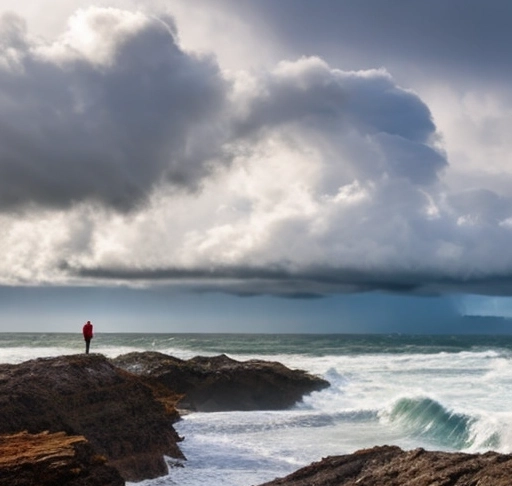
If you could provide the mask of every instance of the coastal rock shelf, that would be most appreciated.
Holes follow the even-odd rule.
[[[283,478],[268,482],[260,486],[416,486],[510,486],[512,475],[512,456],[490,452],[483,454],[472,454],[426,451],[422,449],[404,451],[394,446],[384,446],[362,450],[349,455],[328,457],[299,470]]]
[[[123,486],[125,482],[115,468],[107,465],[105,457],[95,453],[91,446],[83,436],[69,436],[62,432],[53,434],[46,433],[34,434],[23,432],[17,434],[0,436],[0,485],[13,486],[87,486]]]
[[[212,357],[196,357],[189,360],[183,360],[157,352],[133,352],[112,360],[115,365],[135,374],[155,380],[183,396],[178,406],[189,410],[205,412],[224,411],[277,410],[290,408],[307,394],[330,386],[327,381],[300,370],[292,370],[277,362],[257,360],[237,361],[224,355]]]
[[[118,470],[125,480],[135,481],[167,474],[167,466],[163,458],[164,454],[174,458],[184,458],[178,446],[179,438],[173,427],[178,416],[163,405],[161,401],[155,400],[153,392],[140,378],[115,367],[105,356],[90,354],[32,360],[16,365],[0,365],[0,434],[11,434],[23,431],[36,434],[46,431],[85,436],[98,455],[104,455],[110,464]]]
[[[226,410],[282,409],[291,406],[305,394],[329,386],[326,381],[297,370],[290,370],[279,363],[269,363],[257,360],[238,362],[223,355],[209,358],[197,357],[185,362],[161,353],[133,353],[111,360],[99,354],[64,356],[32,360],[16,365],[0,364],[0,438],[6,449],[0,452],[0,486],[33,484],[84,485],[118,485],[120,476],[126,481],[138,481],[165,475],[169,471],[164,456],[180,460],[185,459],[179,447],[180,438],[172,426],[180,417],[176,405],[202,411]],[[53,483],[13,481],[1,479],[15,473],[21,478],[30,477],[37,469],[39,476],[51,478],[55,474],[62,474]],[[116,469],[120,475],[96,483],[94,477],[106,477]],[[85,481],[81,482],[89,469],[94,469]]]

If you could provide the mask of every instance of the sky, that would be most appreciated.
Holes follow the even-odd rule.
[[[512,5],[508,0],[314,0],[97,0],[50,0],[43,2],[0,0],[0,331],[78,331],[87,319],[103,332],[466,332],[460,316],[512,317],[512,97],[510,56]]]

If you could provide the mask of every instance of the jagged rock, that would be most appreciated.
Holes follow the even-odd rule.
[[[291,370],[280,363],[257,360],[240,362],[223,355],[212,357],[196,357],[189,360],[183,360],[157,352],[135,352],[124,355],[112,360],[115,365],[133,373],[155,380],[178,393],[183,394],[184,398],[179,402],[179,406],[186,409],[205,412],[222,411],[276,410],[289,408],[302,399],[305,394],[328,387],[329,383],[321,378],[313,376],[301,370]]]
[[[17,434],[0,436],[0,485],[5,486],[114,486],[124,486],[125,482],[116,469],[106,464],[106,457],[97,454],[83,436],[68,436],[64,432],[52,434],[47,433],[35,434],[22,432]]]
[[[79,451],[85,450],[92,457],[105,457],[109,465],[115,467],[125,480],[132,481],[153,478],[168,473],[164,456],[179,459],[185,459],[177,444],[181,441],[172,424],[180,418],[175,406],[185,392],[187,406],[200,410],[233,410],[278,409],[291,406],[306,393],[326,387],[329,383],[300,371],[289,370],[281,364],[254,360],[241,363],[224,356],[209,358],[196,357],[188,362],[157,353],[133,353],[115,360],[109,360],[101,355],[79,355],[31,360],[17,365],[0,364],[0,434],[10,435],[24,431],[35,435],[49,430],[50,435],[63,432],[71,436],[84,436],[88,442],[86,446],[72,438],[69,444]],[[50,457],[42,455],[41,465]],[[11,470],[9,465],[0,475]],[[62,480],[51,484],[65,484]],[[34,467],[39,467],[36,457]]]
[[[328,457],[319,462],[314,463],[291,474],[287,477],[268,482],[260,486],[416,486],[510,486],[512,482],[512,456],[493,452],[482,454],[473,454],[427,451],[421,448],[406,452],[395,446],[383,446],[362,450],[348,455]]]
[[[17,365],[0,364],[0,434],[11,434],[26,430],[30,433],[39,433],[47,430],[85,436],[97,453],[105,456],[111,465],[117,468],[125,480],[134,481],[160,476],[168,473],[163,455],[177,458],[184,458],[177,444],[180,439],[172,425],[179,417],[172,405],[172,394],[169,390],[153,388],[144,383],[141,378],[115,367],[108,359],[101,355],[90,354],[31,360]],[[173,395],[175,402],[180,396]]]

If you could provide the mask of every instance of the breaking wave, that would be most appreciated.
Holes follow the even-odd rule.
[[[400,428],[408,435],[430,443],[435,446],[456,450],[489,449],[499,449],[501,441],[499,430],[495,423],[492,427],[486,419],[452,411],[437,401],[427,397],[399,398],[388,410],[381,414],[381,419]]]

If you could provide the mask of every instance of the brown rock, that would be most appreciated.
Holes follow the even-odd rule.
[[[90,444],[81,436],[69,436],[62,432],[53,434],[46,433],[34,434],[23,432],[13,435],[6,435],[0,436],[0,485],[5,486],[114,486],[123,486],[125,482],[116,469],[106,464],[106,458],[95,453]]]
[[[321,378],[313,376],[301,370],[292,370],[279,363],[257,360],[240,362],[223,355],[212,357],[196,357],[189,360],[183,360],[157,352],[143,352],[124,355],[112,360],[115,365],[133,373],[153,379],[185,397],[179,403],[180,407],[202,412],[221,411],[277,410],[289,408],[302,399],[305,394],[328,387],[329,383]]]
[[[26,430],[30,433],[39,433],[44,431],[57,432],[63,431],[71,435],[84,435],[98,453],[108,458],[110,464],[117,468],[125,480],[135,481],[167,474],[167,468],[163,456],[184,458],[178,446],[179,438],[172,425],[177,420],[177,413],[172,406],[172,394],[164,389],[155,400],[155,390],[146,385],[141,378],[117,368],[104,356],[91,354],[32,360],[18,365],[0,365],[0,434],[11,434]],[[176,401],[180,396],[173,395]]]
[[[260,486],[423,486],[510,486],[512,482],[512,456],[491,452],[483,454],[472,454],[428,451],[421,449],[406,451],[394,446],[384,446],[362,450],[349,455],[328,457],[299,470],[286,477],[269,482]]]
[[[281,409],[291,406],[306,393],[326,387],[328,383],[301,371],[291,370],[280,364],[255,360],[238,362],[223,355],[211,358],[197,358],[185,361],[158,353],[133,353],[112,361],[100,355],[80,355],[32,360],[18,365],[0,364],[0,434],[14,434],[24,430],[31,434],[64,432],[70,436],[85,436],[87,444],[119,471],[125,480],[134,481],[156,477],[168,473],[163,455],[184,460],[178,445],[180,439],[172,425],[179,417],[175,404],[186,394],[185,403],[191,408],[204,411],[227,410]]]

